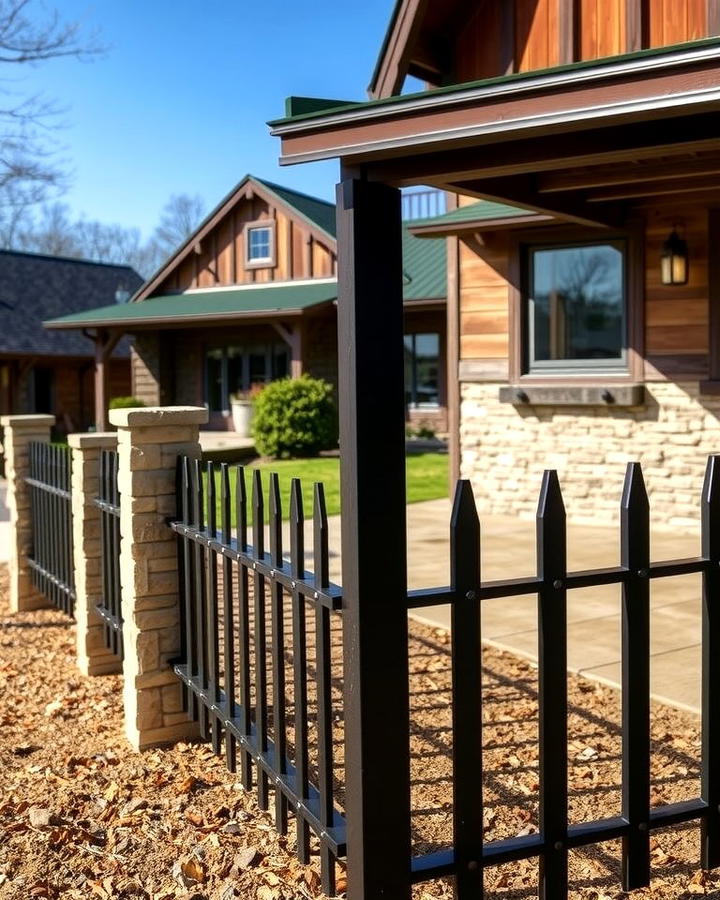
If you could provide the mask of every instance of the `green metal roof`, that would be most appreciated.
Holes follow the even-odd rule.
[[[358,111],[389,107],[418,99],[427,99],[495,85],[512,84],[552,74],[609,66],[636,59],[649,59],[689,47],[698,48],[720,46],[720,37],[713,37],[661,47],[655,47],[599,59],[592,59],[541,69],[514,73],[462,83],[458,83],[413,93],[394,95],[390,97],[365,101],[339,101],[290,96],[285,101],[286,116],[267,122],[271,128],[302,121],[346,112],[351,109]]]
[[[488,201],[478,201],[478,202],[462,206],[441,215],[412,221],[411,228],[449,224],[511,218],[521,216],[536,215],[532,211],[519,207]]]
[[[315,282],[291,283],[280,286],[269,285],[223,289],[214,288],[173,295],[164,295],[137,302],[110,305],[50,320],[43,325],[50,328],[116,327],[124,326],[131,331],[133,326],[168,325],[185,322],[227,320],[245,317],[258,317],[279,314],[299,313],[308,308],[335,300],[337,296],[336,280],[322,280]]]
[[[444,299],[447,295],[447,259],[446,242],[445,238],[429,239],[421,239],[404,230],[403,239],[404,300]]]
[[[334,204],[256,177],[250,176],[263,185],[286,203],[294,208],[298,213],[332,237],[336,238],[336,208]]]

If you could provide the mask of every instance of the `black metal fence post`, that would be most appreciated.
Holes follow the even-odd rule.
[[[338,339],[341,352],[339,372],[345,692],[346,804],[348,823],[348,900],[407,900],[410,896],[410,822],[407,580],[406,537],[404,347],[400,192],[386,185],[347,177],[337,188],[338,249]]]
[[[702,799],[707,805],[707,813],[702,823],[701,834],[703,867],[708,869],[720,866],[720,455],[708,458],[702,497],[702,555],[709,563],[703,574],[702,601],[702,757],[701,792]]]
[[[649,817],[650,809],[650,616],[649,571],[650,566],[649,525],[649,503],[639,462],[629,463],[627,469],[621,508],[621,563],[629,571],[622,590],[622,805],[624,818],[628,821],[630,830],[623,840],[622,878],[625,891],[648,885],[650,877]]]

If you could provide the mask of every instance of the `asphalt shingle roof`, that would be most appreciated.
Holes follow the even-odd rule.
[[[131,267],[12,251],[0,251],[0,353],[72,356],[93,356],[93,344],[79,332],[50,332],[43,328],[43,321],[70,313],[92,309],[103,304],[114,303],[116,291],[120,288],[132,294],[143,281]]]

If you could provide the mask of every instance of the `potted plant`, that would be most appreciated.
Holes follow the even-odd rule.
[[[262,385],[252,384],[249,390],[244,390],[238,391],[230,395],[231,411],[234,430],[238,437],[247,438],[251,437],[251,426],[254,408],[254,399],[262,388]]]

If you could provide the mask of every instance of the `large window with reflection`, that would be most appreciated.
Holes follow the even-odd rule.
[[[589,370],[624,370],[627,366],[627,347],[625,245],[623,241],[608,241],[602,243],[529,247],[527,254],[527,312],[526,331],[527,339],[526,368],[529,373]]]
[[[440,360],[440,336],[435,332],[425,334],[410,334],[404,336],[405,352],[405,381],[406,403],[409,408],[436,408],[440,403],[439,384]]]
[[[239,394],[249,391],[254,385],[263,385],[273,380],[286,377],[289,373],[289,357],[287,345],[281,342],[274,343],[229,346],[207,349],[205,357],[205,397],[208,408],[211,412],[229,411],[230,407],[230,399],[233,394]]]

